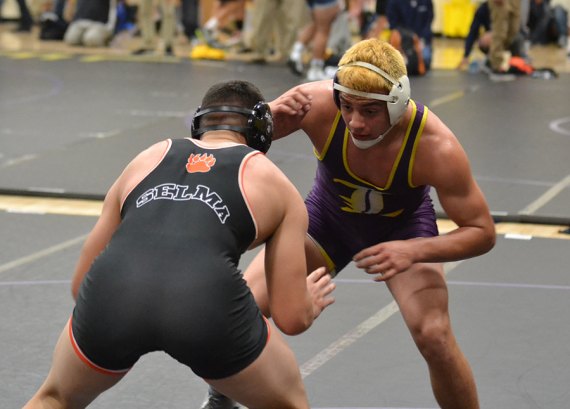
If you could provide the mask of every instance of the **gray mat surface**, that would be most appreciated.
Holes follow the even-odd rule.
[[[569,396],[567,386],[570,375],[570,330],[566,313],[570,308],[570,277],[567,266],[568,240],[550,239],[512,240],[501,236],[494,250],[487,255],[460,263],[447,265],[452,320],[457,337],[473,368],[477,380],[482,408],[521,409],[541,408],[566,409]],[[402,408],[437,408],[430,389],[426,369],[384,284],[374,283],[352,265],[337,277],[336,303],[323,313],[305,334],[287,338],[299,361],[313,408]],[[0,408],[19,408],[42,382],[48,370],[54,344],[72,309],[69,281],[84,235],[95,221],[94,217],[79,217],[0,213],[0,225],[14,228],[9,235],[3,228],[2,237],[8,245],[0,248],[0,342],[4,359],[0,371]],[[153,353],[143,358],[119,385],[101,396],[91,408],[197,408],[206,392],[203,382],[164,353]],[[252,251],[241,260],[244,266],[252,259]]]
[[[160,139],[188,135],[187,123],[208,85],[225,78],[243,78],[256,82],[270,100],[298,82],[284,67],[207,62],[170,64],[115,62],[84,63],[76,59],[62,61],[16,60],[0,56],[0,192],[102,197],[120,171],[136,153]],[[475,372],[482,408],[519,409],[568,409],[570,380],[570,327],[568,323],[570,280],[567,258],[568,240],[542,239],[519,240],[501,236],[492,252],[482,257],[447,265],[452,319],[457,337]],[[522,78],[510,83],[493,83],[483,76],[436,70],[423,78],[412,78],[413,98],[428,105],[458,136],[470,157],[474,173],[496,215],[570,218],[570,203],[568,155],[570,151],[569,74],[551,81]],[[351,264],[337,279],[336,301],[305,334],[288,338],[301,366],[313,409],[436,408],[425,367],[384,284],[373,283]],[[0,344],[4,359],[0,369],[0,408],[19,408],[40,385],[49,367],[53,346],[72,309],[69,282],[82,243],[96,218],[0,212]],[[98,398],[92,408],[198,408],[206,389],[202,381],[163,353],[146,355],[117,387]],[[308,139],[300,132],[274,143],[269,155],[305,194],[311,186],[315,164]],[[253,251],[242,258],[244,267],[251,259]]]
[[[0,95],[0,192],[66,195],[81,197],[102,197],[120,171],[136,153],[156,141],[169,137],[187,137],[189,121],[207,87],[221,79],[242,78],[255,82],[270,100],[299,82],[285,67],[270,65],[264,66],[235,63],[187,61],[171,64],[111,61],[88,63],[75,59],[60,61],[18,60],[0,56],[2,91]],[[567,103],[570,75],[564,74],[553,80],[542,80],[522,77],[513,82],[492,82],[484,75],[472,75],[451,71],[434,71],[424,78],[412,77],[412,97],[431,108],[457,135],[470,158],[475,176],[487,197],[492,211],[499,216],[523,216],[546,220],[565,221],[570,219],[570,168],[567,161],[570,148],[570,114]],[[309,147],[294,157],[276,142],[270,153],[274,157],[288,157],[282,167],[301,188],[313,177],[314,161]],[[297,142],[306,138],[299,133],[289,138]],[[300,165],[304,171],[297,178]]]

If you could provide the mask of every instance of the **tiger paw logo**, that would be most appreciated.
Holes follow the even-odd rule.
[[[191,154],[188,159],[188,161],[186,165],[186,169],[188,173],[205,173],[209,172],[214,165],[216,161],[215,157],[211,154],[202,153],[204,154]]]

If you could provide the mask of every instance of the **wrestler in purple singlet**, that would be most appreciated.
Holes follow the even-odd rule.
[[[346,146],[350,136],[340,112],[332,126],[325,150],[317,155],[319,161],[314,185],[306,200],[306,205],[309,212],[309,235],[314,239],[334,265],[334,274],[340,272],[351,260],[353,255],[365,248],[381,242],[419,237],[438,236],[435,213],[430,195],[430,186],[412,186],[410,178],[413,161],[414,147],[421,135],[429,110],[421,104],[410,101],[413,110],[411,120],[412,124],[405,138],[398,157],[393,166],[391,177],[384,187],[375,186],[357,177],[348,168],[346,157]]]

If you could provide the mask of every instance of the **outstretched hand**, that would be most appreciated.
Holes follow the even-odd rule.
[[[336,301],[331,295],[337,285],[332,281],[332,277],[326,271],[325,267],[320,267],[307,276],[307,285],[309,293],[311,296],[313,307],[314,318],[317,318],[324,309]]]
[[[362,269],[368,274],[375,275],[374,281],[385,281],[400,273],[409,269],[414,262],[412,246],[409,240],[395,241],[382,243],[369,247],[361,251],[354,256],[353,260],[358,268]]]

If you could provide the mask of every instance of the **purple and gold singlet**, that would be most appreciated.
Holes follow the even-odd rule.
[[[309,214],[309,234],[318,244],[330,264],[331,269],[338,273],[351,261],[353,255],[365,248],[381,242],[419,237],[429,237],[438,235],[435,213],[429,193],[430,186],[415,186],[411,183],[415,151],[427,119],[428,108],[411,100],[412,114],[404,140],[385,186],[379,187],[357,177],[349,168],[346,154],[347,146],[350,136],[345,123],[339,111],[333,124],[325,147],[320,154],[316,153],[319,160],[314,186],[305,200]]]

